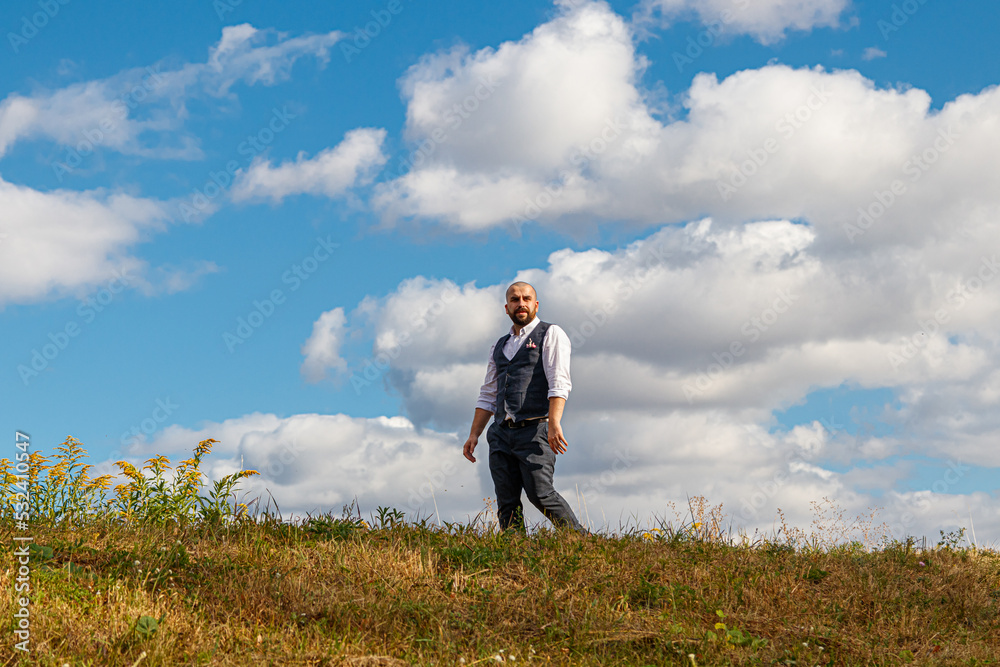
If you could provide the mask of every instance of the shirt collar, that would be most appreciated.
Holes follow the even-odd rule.
[[[536,314],[532,321],[530,322],[522,328],[520,336],[525,336],[531,333],[540,321]],[[513,337],[519,337],[515,332],[512,324],[510,331],[510,335]]]

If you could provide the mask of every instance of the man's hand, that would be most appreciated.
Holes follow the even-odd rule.
[[[476,407],[473,422],[468,440],[464,443],[463,452],[465,458],[474,463],[476,462],[473,452],[477,445],[479,436],[481,435],[493,413],[478,407]]]
[[[478,443],[478,438],[470,435],[464,445],[463,450],[464,457],[475,464],[476,458],[474,457],[473,453]]]
[[[560,423],[557,421],[553,421],[550,417],[548,429],[548,440],[550,447],[556,455],[567,452],[568,443],[565,439]]]

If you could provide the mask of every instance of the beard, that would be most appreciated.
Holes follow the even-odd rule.
[[[537,306],[532,310],[524,310],[520,308],[508,314],[513,323],[517,325],[522,326],[532,321],[537,312]]]

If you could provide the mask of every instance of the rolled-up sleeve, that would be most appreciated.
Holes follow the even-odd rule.
[[[571,341],[565,332],[557,325],[551,325],[546,334],[542,348],[542,361],[549,387],[547,398],[558,397],[567,399],[572,388],[570,372]]]
[[[486,375],[476,404],[476,408],[481,408],[493,414],[496,406],[497,386],[497,371],[494,356],[496,342],[490,350]]]

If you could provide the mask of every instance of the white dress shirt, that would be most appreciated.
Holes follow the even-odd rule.
[[[542,363],[549,387],[547,398],[558,397],[567,399],[571,389],[570,368],[571,341],[565,332],[556,324],[549,327],[542,344],[541,353]],[[497,393],[497,370],[494,358],[496,342],[490,349],[486,376],[476,406],[492,413],[495,409]],[[519,334],[515,334],[513,325],[510,331],[511,335],[504,346],[503,355],[511,360],[540,321],[536,316],[531,322],[524,326]]]

